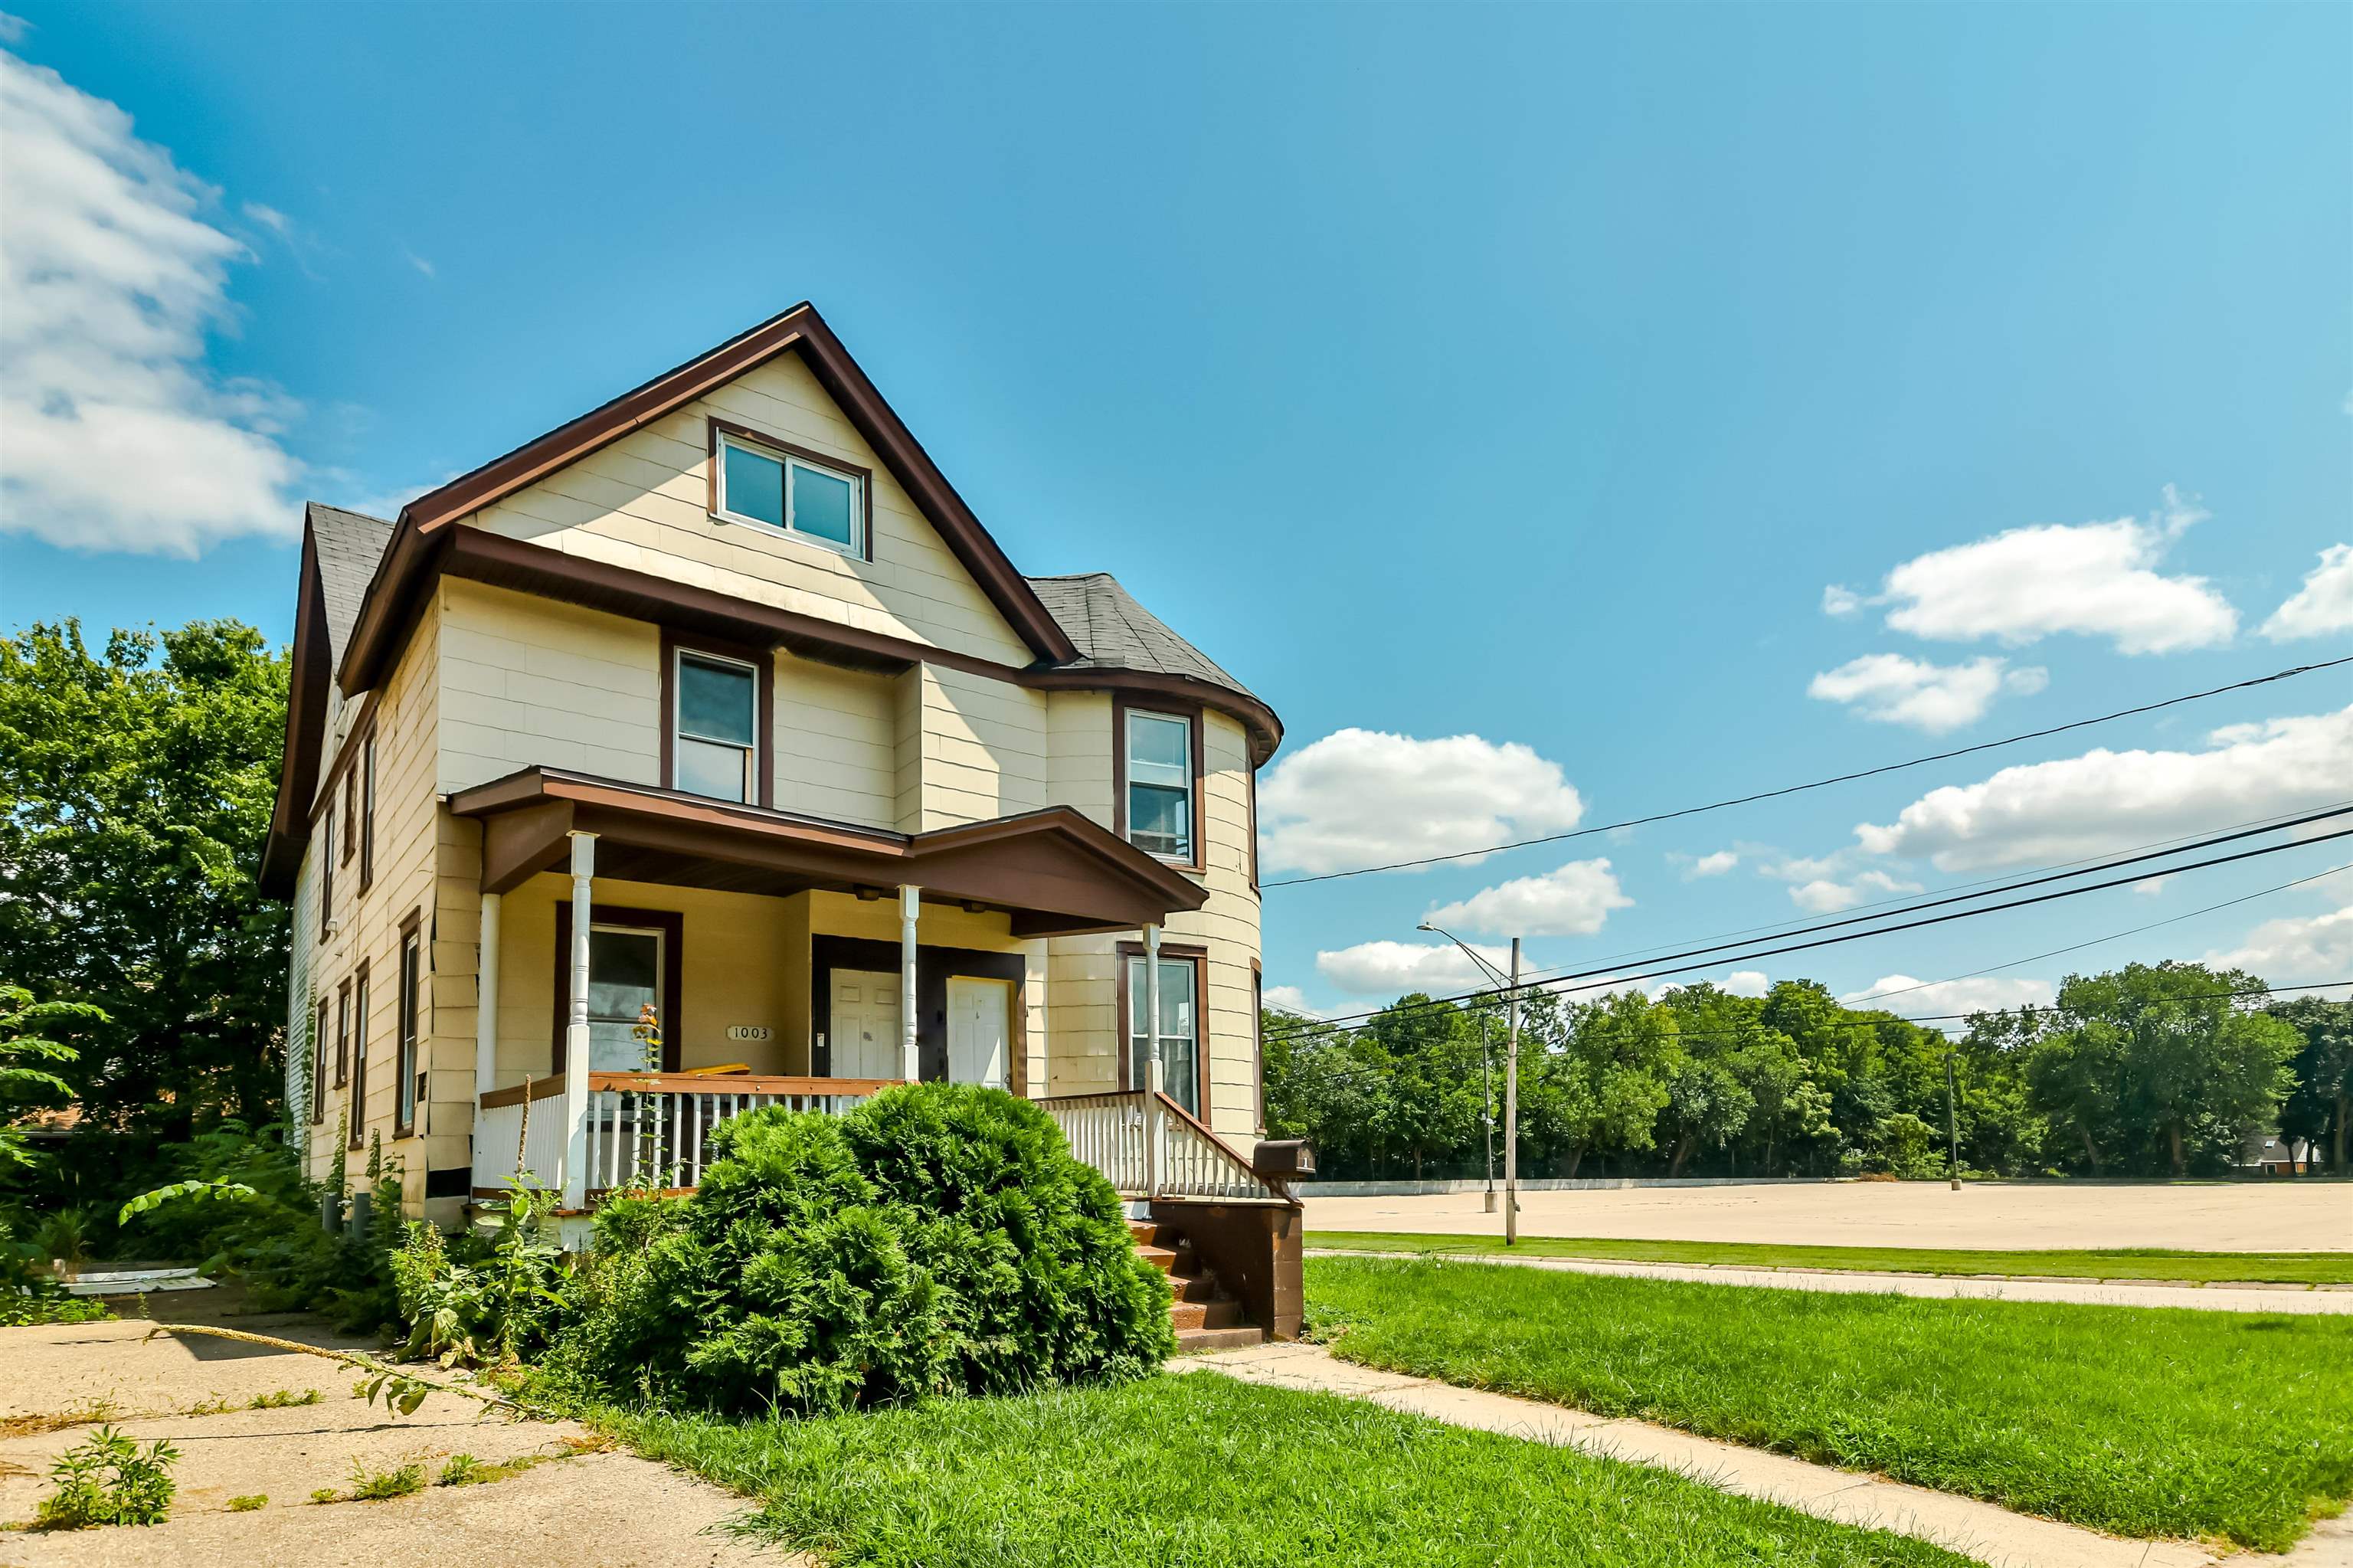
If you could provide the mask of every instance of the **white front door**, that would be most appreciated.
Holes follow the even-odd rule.
[[[946,981],[948,1026],[948,1076],[951,1081],[1008,1087],[1009,987],[1006,981],[951,976]]]
[[[901,977],[894,972],[832,970],[831,1041],[831,1069],[833,1077],[897,1079],[904,1075],[903,1044],[901,1023]]]

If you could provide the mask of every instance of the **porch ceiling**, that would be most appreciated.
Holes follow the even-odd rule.
[[[452,811],[483,824],[483,892],[502,893],[565,862],[568,832],[597,833],[596,867],[598,876],[775,895],[815,888],[846,892],[914,885],[930,896],[1006,911],[1018,937],[1131,929],[1202,906],[1204,888],[1066,806],[910,835],[536,767],[459,793],[448,801]]]

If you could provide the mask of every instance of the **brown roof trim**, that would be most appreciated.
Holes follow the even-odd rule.
[[[1018,667],[730,595],[462,524],[451,524],[428,541],[402,531],[387,554],[399,588],[389,593],[372,591],[351,641],[355,652],[368,638],[381,639],[388,660],[437,575],[445,574],[646,620],[679,630],[758,647],[781,646],[803,657],[889,673],[928,662],[1036,689],[1124,692],[1147,700],[1196,705],[1228,714],[1248,731],[1253,762],[1261,766],[1280,746],[1283,729],[1271,707],[1248,694],[1179,676],[1094,666],[1063,669],[1039,664]],[[346,660],[344,687],[348,695],[367,689],[379,676],[374,662],[362,668]]]
[[[1199,885],[1123,842],[1071,807],[1062,806],[910,835],[543,768],[531,768],[450,797],[451,812],[484,821],[484,891],[507,891],[555,863],[569,830],[597,832],[620,842],[689,859],[713,856],[798,877],[807,885],[874,885],[910,883],[960,899],[976,899],[1015,912],[1018,935],[1128,927],[1204,905],[1208,893]],[[1048,842],[1063,843],[1082,858],[1041,864],[1036,851]]]
[[[306,511],[298,577],[298,605],[290,668],[289,704],[277,791],[259,875],[259,889],[266,896],[290,900],[295,889],[317,786],[327,713],[330,681],[324,595],[313,532]]]
[[[1077,650],[1027,582],[811,304],[805,302],[589,412],[411,502],[403,509],[388,567],[412,535],[429,535],[659,418],[782,353],[797,352],[1014,630],[1040,659],[1055,663],[1077,658]],[[355,677],[383,657],[381,651],[356,632],[341,673],[347,692],[372,683]],[[364,631],[389,575],[381,567],[361,620]]]

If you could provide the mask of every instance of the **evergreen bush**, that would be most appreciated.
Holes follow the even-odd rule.
[[[1134,1251],[1110,1183],[1071,1156],[1052,1121],[1034,1105],[999,1090],[931,1083],[890,1089],[842,1118],[768,1108],[721,1124],[700,1190],[683,1200],[622,1199],[599,1211],[596,1252],[575,1281],[575,1310],[548,1357],[551,1371],[597,1393],[733,1412],[821,1413],[931,1395],[1017,1392],[1053,1383],[1120,1380],[1146,1374],[1172,1350],[1166,1282]]]

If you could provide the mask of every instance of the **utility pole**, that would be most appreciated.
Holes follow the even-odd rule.
[[[1957,1096],[1954,1060],[1955,1052],[1948,1041],[1947,1062],[1948,1142],[1948,1167],[1950,1189],[1955,1192],[1962,1190],[1958,1171],[1957,1120]]]
[[[1482,1061],[1482,1125],[1485,1139],[1485,1161],[1486,1185],[1484,1205],[1485,1213],[1496,1213],[1496,1193],[1494,1184],[1494,1107],[1489,1020],[1483,1010],[1481,1014]]]
[[[1483,971],[1507,988],[1507,1052],[1505,1101],[1505,1245],[1515,1245],[1517,1224],[1516,1175],[1516,1125],[1517,1063],[1520,1010],[1521,938],[1512,938],[1510,975],[1506,977],[1474,949],[1450,932],[1424,919],[1416,929],[1446,937]],[[1490,1179],[1492,1183],[1492,1130],[1490,1134]],[[1493,1193],[1490,1190],[1488,1209],[1493,1212]]]
[[[1507,1004],[1507,1053],[1505,1104],[1505,1154],[1504,1237],[1506,1247],[1516,1245],[1517,1220],[1516,1146],[1517,1076],[1520,1011],[1521,938],[1514,937],[1511,946],[1511,983]]]

